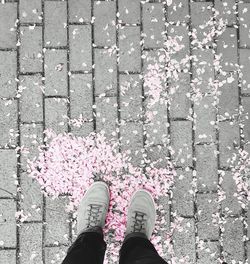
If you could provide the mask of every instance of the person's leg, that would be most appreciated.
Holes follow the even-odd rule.
[[[152,234],[155,225],[156,213],[154,201],[150,193],[144,190],[139,190],[133,195],[128,211],[127,225],[126,232],[126,237],[120,251],[120,264],[161,264],[166,263],[158,254],[156,250],[152,244],[149,240]]]
[[[110,197],[108,187],[105,183],[101,182],[95,182],[86,193],[83,198],[78,209],[77,224],[77,231],[78,235],[76,240],[69,249],[65,258],[62,264],[102,264],[103,262],[106,248],[106,244],[103,239],[103,234],[102,229],[105,225],[105,221],[109,206],[109,199]]]
[[[92,263],[98,264],[102,264],[103,262],[106,248],[106,244],[103,239],[102,229],[98,229],[100,230],[90,230],[82,233],[78,236],[76,240],[69,249],[67,253],[67,255],[62,264],[94,264]]]

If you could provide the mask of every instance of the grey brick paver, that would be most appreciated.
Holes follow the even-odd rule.
[[[168,14],[168,21],[171,22],[188,22],[189,18],[189,10],[188,1],[178,0],[176,0],[172,3],[173,4],[169,6],[167,10]]]
[[[34,75],[32,76],[21,76],[20,79],[19,83],[20,97],[20,112],[21,120],[24,122],[39,122],[43,121],[43,96],[44,86],[42,82],[42,76],[40,75]]]
[[[0,261],[1,263],[16,264],[16,250],[14,249],[9,250],[9,249],[7,250],[1,250],[0,259]]]
[[[240,3],[239,6],[239,17],[240,29],[239,27],[240,33],[239,31],[240,37],[240,47],[245,47],[250,48],[250,4],[248,3]]]
[[[1,3],[0,6],[0,37],[1,35],[0,42],[0,48],[15,48],[16,46],[16,31],[15,24],[17,17],[17,3],[11,3],[5,4]]]
[[[43,263],[42,258],[42,224],[40,223],[28,223],[23,225],[22,224],[20,231],[20,262],[21,264],[25,264],[31,262],[31,261],[35,261],[35,263],[41,264]]]
[[[17,56],[16,52],[6,51],[0,51],[0,77],[1,75],[0,82],[0,97],[6,97],[6,98],[10,97],[14,97],[16,94],[17,84],[15,79],[16,77],[16,70],[17,66],[16,57]]]
[[[57,46],[66,46],[67,44],[67,13],[66,2],[64,1],[45,1],[45,8],[44,12],[45,18],[45,30],[44,34],[45,40],[45,45],[54,47]]]
[[[82,70],[87,71],[91,71],[92,67],[91,45],[91,27],[88,25],[70,25],[69,28],[69,36],[70,58],[70,70],[73,71],[78,71]]]
[[[250,80],[250,75],[248,74],[250,66],[250,50],[248,49],[239,49],[239,61],[241,68],[242,75],[241,77],[241,81],[242,93],[249,93],[250,89],[250,84],[249,86]]]
[[[45,247],[45,263],[48,264],[61,264],[65,256],[68,249],[66,246],[55,247],[55,246],[53,247]]]
[[[206,241],[208,242],[204,242],[200,248],[198,248],[198,256],[197,263],[200,264],[216,264],[218,263],[219,253],[219,242],[215,241]]]
[[[140,27],[124,26],[126,27],[122,27],[119,31],[119,70],[121,71],[125,71],[140,72],[141,68],[141,59],[140,38]]]
[[[47,50],[45,53],[45,67],[44,65],[45,71],[45,95],[53,96],[58,95],[63,96],[67,96],[68,92],[67,83],[67,50]]]
[[[218,10],[219,14],[218,18],[222,18],[224,20],[222,21],[227,21],[227,25],[230,26],[231,26],[236,23],[236,1],[234,0],[222,0],[224,1],[219,0],[215,0],[215,9]]]
[[[116,54],[112,53],[111,55],[106,49],[95,49],[95,95],[103,94],[104,93],[108,93],[111,95],[116,95],[117,91],[117,83]]]
[[[19,10],[20,14],[20,21],[23,23],[41,23],[42,21],[42,2],[39,0],[31,0],[33,1],[25,0],[20,0]]]
[[[15,219],[16,205],[15,201],[11,199],[0,199],[0,224],[1,240],[2,242],[4,247],[16,247],[16,223]]]
[[[78,23],[89,22],[91,21],[91,0],[80,1],[76,0],[69,0],[69,22],[74,22]]]
[[[102,46],[111,46],[115,44],[116,42],[116,28],[115,24],[116,18],[116,6],[114,1],[96,1],[98,2],[94,2],[94,15],[95,19],[94,24],[94,35],[95,45]]]
[[[250,126],[249,122],[250,110],[250,98],[248,97],[243,98],[245,97],[242,98],[242,99],[243,113],[245,117],[243,123],[244,124],[243,131],[244,136],[244,140],[247,144],[250,140]]]
[[[165,28],[164,21],[165,23],[165,18],[163,10],[163,4],[161,3],[145,3],[143,6],[143,22],[142,20],[143,26],[143,30],[144,44],[146,48],[154,48],[163,47],[164,37],[162,32],[166,31],[165,30]]]
[[[216,151],[217,153],[216,145],[212,144],[213,145],[199,145],[195,146],[196,156],[197,181],[197,187],[199,191],[216,191],[217,189],[218,180],[217,169],[217,156]]]
[[[22,27],[20,28],[21,32],[20,39],[21,44],[20,47],[20,68],[22,72],[41,72],[42,70],[42,27],[38,26],[33,28],[26,27]]]
[[[120,0],[118,1],[119,7],[119,14],[120,12],[119,20],[120,20],[124,23],[128,23],[133,24],[140,23],[140,0]]]
[[[215,216],[219,211],[219,207],[217,201],[217,194],[212,194],[208,193],[210,194],[198,194],[197,197],[197,201],[198,223],[198,235],[200,239],[219,239],[219,227],[218,218],[217,220]]]

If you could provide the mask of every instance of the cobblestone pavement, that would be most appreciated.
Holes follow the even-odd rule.
[[[41,263],[60,263],[64,253],[73,239],[71,216],[64,212],[65,197],[55,200],[43,197],[37,184],[27,177],[25,154],[16,155],[15,148],[23,146],[32,148],[27,157],[33,157],[37,154],[36,145],[43,142],[43,129],[52,128],[58,132],[70,131],[75,134],[84,136],[93,131],[105,130],[109,136],[118,136],[121,142],[122,149],[132,149],[134,163],[140,164],[140,148],[146,148],[147,156],[151,162],[170,155],[176,162],[178,176],[170,197],[165,196],[164,204],[170,213],[166,216],[170,227],[174,212],[183,218],[183,232],[176,231],[173,235],[174,256],[179,260],[188,256],[184,263],[219,263],[218,258],[224,259],[229,263],[246,263],[250,253],[250,245],[246,238],[248,234],[247,225],[249,216],[246,210],[242,209],[234,195],[236,187],[228,161],[237,146],[248,148],[247,142],[250,138],[250,122],[242,128],[238,110],[243,106],[246,114],[250,109],[250,1],[224,0],[204,1],[174,0],[172,4],[161,1],[118,0],[114,1],[74,0],[57,1],[41,0],[2,0],[0,6],[0,98],[0,204],[0,263],[16,264]],[[153,110],[158,113],[147,123],[141,121],[147,105],[147,100],[144,96],[147,89],[141,76],[147,70],[148,56],[157,58],[164,49],[164,35],[179,35],[184,48],[175,54],[177,61],[183,59],[186,54],[195,54],[197,59],[190,62],[189,71],[182,71],[180,80],[167,82],[167,86],[180,86],[172,96],[171,107],[157,103]],[[213,7],[220,12],[219,17],[226,21],[226,29],[219,37],[215,36],[206,43],[209,49],[201,50],[194,48],[195,44],[188,30],[196,29],[198,38],[202,38],[206,29],[200,26],[212,17],[214,11]],[[228,78],[232,80],[220,88],[220,101],[214,104],[214,96],[206,92],[209,82],[217,79],[222,80]],[[202,75],[201,94],[207,94],[199,99],[199,105],[190,99],[191,84]],[[80,127],[69,125],[64,118],[78,119],[80,115],[89,120]],[[218,76],[214,63],[216,54],[222,54],[221,67],[227,74]],[[21,225],[17,225],[15,213],[22,211],[29,216]],[[217,215],[226,221],[213,225]],[[216,201],[223,190],[227,198]],[[198,189],[192,193],[194,181]],[[121,126],[119,132],[115,134],[117,126]],[[171,258],[166,249],[166,259]],[[170,153],[171,147],[175,152]]]

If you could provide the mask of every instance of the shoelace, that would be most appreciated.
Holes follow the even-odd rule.
[[[134,232],[140,232],[145,231],[146,218],[144,218],[146,215],[147,214],[137,211],[136,210],[135,215],[133,218],[134,220],[133,225],[132,227]]]
[[[86,219],[88,222],[88,228],[90,227],[94,227],[98,226],[98,222],[100,221],[100,216],[102,205],[92,204],[91,203],[88,207],[88,218]]]

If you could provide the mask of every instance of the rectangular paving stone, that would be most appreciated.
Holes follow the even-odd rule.
[[[67,72],[67,50],[47,50],[45,53],[45,95],[53,96],[57,95],[66,96],[68,95],[67,78],[68,73]]]
[[[14,249],[8,249],[6,250],[1,250],[0,259],[0,263],[16,264],[16,250]]]
[[[238,218],[227,218],[226,220],[225,227],[224,225],[225,230],[222,236],[223,237],[223,241],[225,261],[231,263],[229,262],[233,263],[235,260],[235,263],[240,263],[239,261],[243,262],[244,258],[244,245],[242,239],[243,241],[243,225],[240,219]]]
[[[94,15],[95,19],[94,24],[94,41],[97,46],[111,46],[115,44],[116,42],[116,29],[115,25],[116,17],[116,5],[114,1],[97,1],[99,2],[94,2]]]
[[[208,193],[206,194],[197,194],[197,201],[198,223],[198,235],[200,239],[213,239],[211,240],[219,239],[219,230],[218,219],[213,216],[219,212],[219,206],[216,200],[217,198],[217,194],[214,194]]]
[[[191,4],[190,2],[191,19],[193,30],[194,28],[197,32],[195,34],[195,38],[193,38],[194,42],[193,44],[196,43],[201,43],[204,45],[208,45],[212,44],[212,41],[207,38],[206,35],[207,35],[211,32],[211,28],[212,28],[211,24],[205,27],[206,28],[200,27],[206,25],[211,18],[212,16],[212,6],[211,2],[192,2]]]
[[[20,47],[20,68],[22,72],[40,72],[43,70],[42,63],[42,27],[38,26],[35,27],[31,29],[28,27],[20,27],[21,34],[20,37],[21,44]]]
[[[20,142],[21,140],[21,146],[23,146],[25,150],[21,155],[21,165],[23,169],[23,170],[27,170],[27,159],[32,160],[36,157],[37,157],[39,153],[38,150],[38,146],[42,144],[43,140],[43,125],[41,124],[22,124],[20,127],[20,131],[21,137]]]
[[[181,22],[188,22],[189,18],[189,10],[188,1],[179,0],[175,0],[170,6],[169,5],[167,9],[168,15],[168,21],[170,22],[174,22],[176,23],[180,21]]]
[[[128,75],[124,75],[120,74],[119,77],[119,81],[120,89],[119,87],[120,95],[120,107],[121,119],[126,120],[139,120],[142,114],[142,85],[141,80],[138,74]]]
[[[222,202],[222,209],[225,214],[233,214],[235,215],[240,213],[241,211],[241,207],[238,201],[237,197],[234,196],[235,193],[237,193],[237,190],[235,181],[234,181],[232,172],[228,171],[223,171],[222,178],[223,180],[221,184],[222,188],[225,193],[225,198]]]
[[[207,241],[203,243],[201,247],[198,248],[198,256],[197,263],[200,264],[216,264],[218,263],[219,255],[219,242],[215,241]]]
[[[20,112],[21,120],[24,122],[39,122],[43,121],[43,95],[44,87],[42,81],[42,76],[40,75],[28,75],[26,76],[20,76],[19,87],[21,91],[20,102]]]
[[[92,69],[92,65],[91,44],[91,26],[89,25],[70,25],[69,28],[69,34],[70,56],[70,70],[73,71],[81,71],[79,70],[89,71]]]
[[[190,55],[190,41],[188,33],[189,32],[188,25],[182,25],[173,25],[169,26],[168,31],[168,36],[170,37],[169,41],[172,40],[177,43],[178,43],[178,47],[177,48],[175,47],[169,48],[171,53],[174,53],[170,55],[170,60],[174,61],[176,66],[175,66],[178,70],[178,66],[181,69],[188,69],[190,68],[190,64],[188,58],[186,57]],[[180,74],[179,72],[178,75]]]
[[[211,86],[209,86],[209,83],[212,83],[214,80],[214,68],[213,63],[214,57],[213,50],[211,49],[202,50],[200,49],[194,49],[192,53],[193,53],[194,58],[193,59],[193,78],[195,79],[195,83],[194,85],[196,90],[200,91],[202,93],[211,93],[212,91]]]
[[[177,214],[183,216],[193,216],[194,214],[194,202],[192,186],[193,175],[191,170],[187,171],[182,169],[176,169],[177,175],[175,179],[175,185],[173,189],[173,207],[174,211],[177,211]]]
[[[94,131],[94,126],[93,121],[91,122],[86,122],[80,125],[76,124],[75,125],[71,125],[71,133],[72,133],[76,136],[86,137],[87,136],[92,132]]]
[[[92,108],[93,100],[92,74],[74,74],[76,75],[71,75],[70,80],[70,110],[71,118],[74,119],[79,119],[80,116],[84,119],[88,119],[89,120],[93,118],[92,114],[93,110]]]
[[[241,81],[241,87],[242,87],[241,91],[244,95],[244,93],[249,93],[250,91],[250,77],[249,73],[250,63],[250,49],[239,49],[240,65],[241,66],[242,66],[241,70],[242,74]]]
[[[217,171],[218,167],[217,160],[217,149],[216,145],[212,144],[210,145],[197,145],[195,146],[196,156],[197,184],[198,191],[216,191],[217,189],[218,179],[218,175]]]
[[[3,1],[0,5],[0,37],[1,35],[0,42],[0,48],[16,48],[16,33],[15,24],[17,17],[17,3],[3,3]]]
[[[43,263],[42,258],[42,223],[26,223],[28,224],[23,224],[20,229],[20,263],[23,264],[29,263],[34,261],[34,263],[42,264]]]
[[[229,166],[229,161],[232,157],[233,153],[237,152],[235,147],[239,146],[240,137],[239,132],[239,126],[237,123],[233,124],[230,124],[230,121],[226,121],[224,122],[220,122],[219,125],[219,137],[220,145],[219,143],[220,161],[220,166]]]
[[[218,19],[222,18],[224,20],[222,21],[227,21],[227,25],[229,26],[233,26],[231,25],[236,24],[236,5],[235,0],[215,0],[214,5],[215,5],[215,9],[218,10],[219,14]]]
[[[21,188],[22,192],[21,207],[25,216],[28,216],[27,221],[42,221],[43,200],[42,194],[40,188],[40,186],[36,180],[31,178],[27,173],[21,173]]]
[[[169,111],[170,113],[170,117],[173,118],[187,118],[187,117],[190,113],[191,104],[191,100],[187,97],[190,92],[190,78],[189,73],[179,73],[179,80],[175,81],[176,80],[170,80],[169,83],[169,87],[170,107]]]
[[[56,98],[46,98],[45,101],[45,120],[46,128],[50,128],[54,130],[54,131],[58,133],[62,133],[67,131],[67,121],[68,123],[67,116],[67,103],[66,99]]]
[[[238,82],[238,78],[236,74],[232,73],[227,73],[226,76],[219,75],[218,78],[219,82],[224,85],[218,88],[221,94],[220,93],[219,99],[218,110],[219,114],[225,117],[230,117],[237,114],[238,113],[239,105],[239,95]]]
[[[143,139],[143,128],[141,123],[130,122],[126,122],[121,126],[120,131],[121,143],[121,147],[122,151],[124,151],[129,150],[132,164],[136,166],[140,166],[141,164],[142,159]]]
[[[105,131],[105,135],[109,138],[112,137],[116,137],[116,133],[117,115],[117,98],[115,97],[103,97],[101,98],[97,97],[96,100],[96,126],[97,132],[104,131]]]
[[[81,2],[77,0],[69,0],[69,22],[77,22],[75,23],[90,22],[91,20],[91,0],[86,0]]]
[[[239,30],[240,34],[240,47],[245,47],[250,48],[250,8],[249,3],[239,3],[238,7],[239,13],[239,20],[240,26]]]
[[[140,37],[140,27],[129,26],[125,26],[120,28],[119,33],[119,70],[121,71],[125,71],[140,72],[141,70],[141,58]]]
[[[17,167],[16,169],[17,164],[17,160],[16,151],[12,149],[4,149],[0,150],[0,179],[1,185],[4,190],[0,190],[0,197],[12,197],[11,193],[16,196],[16,187],[15,182],[17,175]]]
[[[16,136],[17,138],[17,130],[18,132],[17,123],[17,101],[15,100],[10,101],[0,100],[0,114],[1,112],[0,119],[0,129],[1,133],[0,142],[0,146],[5,146],[9,145],[10,146],[15,146],[17,141]]]
[[[57,247],[53,246],[55,247],[45,247],[45,263],[48,264],[61,264],[65,257],[68,249],[68,247],[63,246]]]
[[[31,0],[33,1],[25,0],[20,0],[19,8],[20,18],[21,23],[41,23],[42,21],[42,1],[40,0]]]
[[[0,82],[0,97],[6,97],[4,98],[13,97],[16,95],[16,91],[17,85],[15,78],[16,78],[17,62],[17,54],[16,52],[8,51],[0,51],[0,77],[1,75]]]
[[[156,103],[151,107],[149,109],[148,104],[148,100],[145,101],[146,109],[146,115],[150,116],[151,117],[147,118],[147,122],[145,126],[146,132],[146,144],[151,145],[159,144],[163,144],[168,142],[168,129],[169,125],[168,118],[167,106],[166,101],[163,100]]]
[[[119,20],[123,23],[131,24],[135,24],[140,23],[140,0],[120,0],[118,1],[119,11],[119,15],[120,13]]]
[[[107,93],[111,95],[116,95],[117,91],[117,76],[116,55],[114,54],[109,54],[108,50],[102,49],[95,49],[95,94],[98,95],[105,93]]]
[[[216,119],[216,115],[215,100],[213,96],[204,96],[203,98],[199,100],[199,102],[194,104],[195,124],[195,141],[198,142],[215,142],[216,134],[215,123]]]
[[[142,14],[143,32],[144,42],[144,46],[147,48],[154,48],[163,47],[164,45],[164,37],[162,33],[163,32],[165,31],[165,18],[163,9],[164,7],[162,3],[145,3],[144,5],[143,3]]]
[[[155,88],[154,84],[152,88],[152,78],[154,75],[157,82],[156,88],[157,86],[161,87],[161,88],[163,95],[166,88],[166,81],[164,77],[166,75],[165,62],[166,57],[164,51],[160,49],[158,49],[154,50],[144,51],[142,56],[143,60],[143,67],[144,87],[144,92],[146,96],[152,93],[152,89],[154,89]],[[157,71],[151,70],[157,67]]]
[[[64,243],[68,243],[69,233],[69,221],[68,223],[69,216],[66,212],[65,210],[67,201],[66,197],[61,197],[53,200],[52,198],[46,198],[46,235],[45,244],[48,245],[52,245],[52,244],[56,245]],[[54,224],[57,223],[56,225]]]
[[[14,200],[10,199],[0,199],[0,223],[1,241],[3,241],[3,246],[6,247],[16,247],[16,222],[15,218],[16,208],[16,204]]]
[[[52,47],[61,46],[66,46],[67,44],[67,6],[65,1],[45,1],[44,11],[45,13],[45,30],[44,35],[45,45],[48,46],[54,46]]]
[[[154,163],[154,167],[157,168],[163,168],[167,166],[167,162],[169,159],[169,151],[167,146],[163,145],[155,145],[150,146],[146,146],[145,148],[147,156],[147,160],[150,162],[147,164],[153,165]]]
[[[237,36],[237,32],[235,28],[226,28],[224,32],[218,37],[217,44],[217,54],[222,54],[221,61],[221,65],[223,70],[227,71],[231,71],[235,70],[235,66],[238,62]]]
[[[180,232],[177,228],[174,232],[173,236],[174,256],[179,260],[185,258],[183,257],[188,257],[188,258],[191,264],[196,262],[195,241],[195,225],[194,220],[193,218],[189,218],[187,219],[182,219],[184,220],[180,224],[182,228]]]
[[[170,123],[170,127],[171,147],[176,152],[172,154],[173,158],[176,162],[177,165],[187,166],[191,166],[192,164],[192,157],[193,153],[192,152],[192,123],[189,121],[173,121]]]
[[[243,109],[244,109],[243,114],[245,117],[243,122],[244,126],[243,129],[244,139],[246,143],[249,142],[250,142],[250,126],[249,122],[250,116],[250,98],[248,97],[242,97],[242,103]]]

